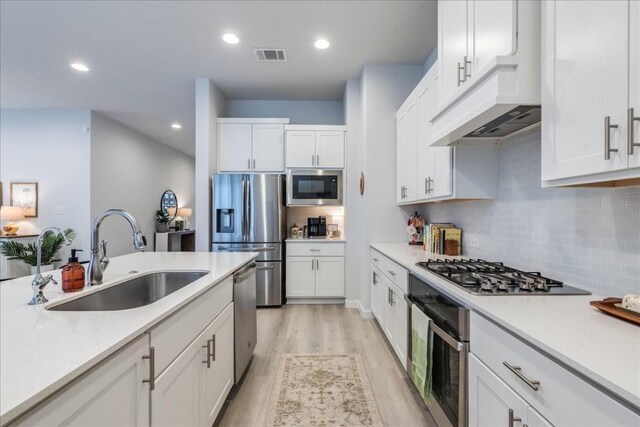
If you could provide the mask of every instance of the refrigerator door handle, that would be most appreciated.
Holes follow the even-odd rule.
[[[241,231],[243,240],[244,240],[246,232],[245,219],[245,208],[246,192],[246,188],[245,175],[242,175],[241,190],[242,207],[241,218]]]

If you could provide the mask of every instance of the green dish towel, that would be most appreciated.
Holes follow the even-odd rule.
[[[411,377],[419,392],[425,402],[430,398],[432,389],[432,363],[433,341],[433,331],[429,326],[430,320],[428,316],[424,313],[414,304],[411,308],[412,342],[412,356]]]

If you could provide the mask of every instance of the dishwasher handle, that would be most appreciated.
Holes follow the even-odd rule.
[[[250,264],[238,271],[233,274],[234,282],[235,283],[237,283],[242,282],[255,275],[257,267],[257,264],[254,262],[250,263]]]

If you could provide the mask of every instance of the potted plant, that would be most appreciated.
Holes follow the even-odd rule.
[[[0,254],[7,256],[7,260],[19,259],[31,266],[34,274],[37,264],[37,247],[35,242],[26,244],[12,240],[0,241]],[[64,239],[60,234],[48,233],[42,237],[41,254],[41,270],[46,271],[53,270],[53,263],[60,261],[59,252],[64,244]],[[69,228],[62,232],[70,243],[76,236],[75,231]]]
[[[168,212],[161,210],[156,210],[156,221],[155,225],[157,233],[169,232],[170,218]]]

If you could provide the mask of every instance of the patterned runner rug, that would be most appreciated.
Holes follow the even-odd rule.
[[[284,354],[279,366],[269,405],[265,427],[292,426],[343,426],[347,427],[364,426],[382,427],[383,425],[364,366],[361,355],[354,353],[346,354]]]

